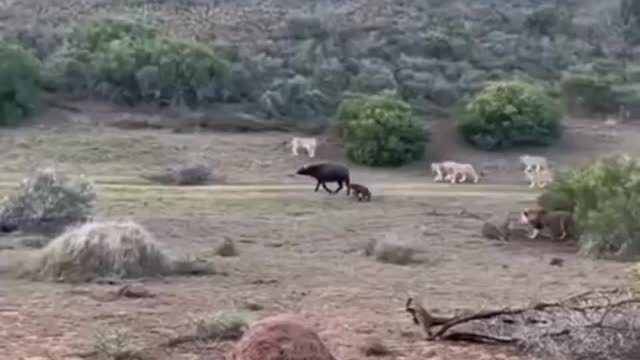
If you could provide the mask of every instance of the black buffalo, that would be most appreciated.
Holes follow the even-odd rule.
[[[329,194],[337,194],[343,187],[343,182],[346,186],[347,190],[347,195],[350,195],[350,181],[348,168],[340,164],[326,163],[318,163],[316,164],[306,165],[299,169],[295,174],[309,176],[314,178],[318,181],[314,191],[317,192],[321,184]],[[327,182],[338,182],[338,187],[333,193],[326,185]]]

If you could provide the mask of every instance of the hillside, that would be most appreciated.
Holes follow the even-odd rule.
[[[364,1],[300,1],[280,0],[258,1],[143,1],[137,0],[63,1],[42,2],[29,1],[4,1],[0,35],[34,50],[49,68],[62,92],[83,95],[89,94],[130,104],[142,101],[166,104],[189,102],[173,92],[161,98],[144,97],[142,86],[160,81],[150,68],[136,70],[136,88],[98,78],[75,65],[66,65],[60,71],[60,60],[65,58],[64,44],[97,17],[126,19],[136,24],[154,26],[164,34],[198,41],[230,64],[217,79],[197,83],[191,90],[199,95],[189,104],[203,109],[235,104],[234,111],[250,112],[292,127],[313,129],[324,126],[343,95],[352,92],[397,94],[426,114],[440,116],[448,114],[459,101],[486,81],[526,75],[544,81],[557,81],[564,72],[613,75],[620,74],[617,97],[601,111],[616,113],[620,104],[635,112],[635,70],[625,65],[636,57],[635,42],[621,29],[626,26],[617,1],[454,1],[382,0]],[[151,85],[147,92],[160,91]]]
[[[638,253],[639,164],[594,160],[615,152],[640,158],[640,41],[640,0],[0,0],[0,195],[7,195],[0,209],[0,359],[51,360],[225,360],[246,326],[269,315],[291,312],[304,318],[337,359],[358,360],[366,358],[420,360],[631,359],[638,353],[640,314],[636,301],[615,302],[622,293],[593,290],[634,284],[621,250]],[[527,311],[459,329],[497,334],[503,345],[429,340],[404,309],[408,296],[423,302],[428,310],[443,316],[571,298],[568,306],[534,316]],[[591,227],[586,240],[551,242],[544,236],[531,240],[531,226],[522,223],[523,210],[538,203],[540,193],[550,194],[558,183],[566,187],[552,199],[572,210],[579,207]],[[461,131],[459,105],[490,80],[512,80],[504,90],[484,103],[497,110],[484,117],[499,123],[484,134],[508,145],[482,150]],[[373,193],[371,202],[358,202],[342,193],[314,192],[315,179],[294,174],[305,163],[327,160],[348,165],[351,181],[367,185]],[[349,156],[350,138],[337,136],[342,105],[355,94],[386,95],[360,98],[382,106],[355,110],[361,158],[404,156],[402,166],[366,166]],[[554,175],[590,162],[597,166],[544,189],[529,189],[518,158],[525,153],[547,156]],[[429,163],[443,160],[471,163],[480,174],[479,184],[435,183]],[[136,223],[131,237],[121,230],[67,232],[73,221]],[[319,142],[316,159],[292,155],[286,144],[300,134],[313,134]],[[190,186],[173,180],[181,165],[198,170]],[[608,303],[601,307],[590,301],[581,309],[573,295],[586,292]],[[53,166],[69,177],[34,170]],[[150,251],[172,261],[148,261]],[[595,244],[601,253],[582,251]],[[505,237],[486,234],[493,227]],[[75,272],[78,282],[64,276]]]

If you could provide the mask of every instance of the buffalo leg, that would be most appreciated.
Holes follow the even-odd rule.
[[[322,185],[325,190],[330,194],[334,193],[327,187],[326,183],[323,182]]]
[[[318,191],[321,184],[321,183],[322,182],[318,181],[314,191],[316,192]]]
[[[338,182],[338,187],[335,191],[334,193],[336,194],[343,188],[343,184],[342,181],[338,181],[337,184]]]

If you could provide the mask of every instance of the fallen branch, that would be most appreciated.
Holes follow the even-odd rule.
[[[575,295],[558,302],[538,303],[524,307],[484,311],[464,315],[444,317],[434,316],[419,303],[414,303],[413,298],[408,298],[404,309],[412,315],[413,322],[421,327],[428,340],[439,340],[462,341],[478,343],[509,344],[525,344],[530,336],[540,339],[545,338],[554,338],[571,335],[572,331],[597,328],[604,331],[617,331],[630,330],[619,326],[606,325],[606,321],[612,313],[619,313],[623,307],[630,305],[640,305],[640,298],[636,297],[633,293],[616,289],[597,292],[593,291]],[[494,326],[496,319],[501,325],[496,327],[496,334],[472,331],[454,331],[455,327],[475,321],[493,321]],[[640,306],[630,309],[632,315],[640,317]],[[626,297],[621,300],[612,300],[613,296]],[[513,333],[504,335],[504,331]]]

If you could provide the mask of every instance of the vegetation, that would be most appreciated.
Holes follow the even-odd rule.
[[[359,97],[346,98],[339,107],[337,116],[339,120],[341,134],[346,144],[347,155],[354,161],[358,163],[373,166],[398,166],[421,158],[424,154],[426,145],[429,139],[429,133],[414,116],[413,111],[410,105],[396,98],[379,96]]]
[[[41,84],[41,64],[30,52],[18,46],[0,42],[0,57],[2,61],[0,64],[0,126],[7,126],[16,125],[27,116],[33,114],[40,108]]]
[[[86,222],[94,216],[95,210],[96,193],[92,183],[83,177],[70,177],[52,168],[44,168],[38,170],[34,175],[24,180],[16,191],[5,199],[0,210],[0,223],[3,227],[28,232],[39,232],[47,234],[58,234],[70,225]]]
[[[459,129],[463,137],[470,143],[479,148],[487,150],[496,150],[525,145],[549,145],[562,135],[562,109],[559,103],[547,95],[542,87],[518,81],[491,82],[480,91],[462,108],[458,122]]]
[[[157,30],[124,20],[108,19],[93,23],[70,40],[60,55],[61,59],[55,65],[57,85],[66,91],[77,92],[87,91],[130,104],[152,101],[177,105],[186,105],[194,107],[201,103],[217,99],[223,96],[221,89],[216,85],[222,82],[227,73],[227,63],[209,48],[194,42],[177,39],[161,35]]]
[[[487,81],[501,81],[522,73],[536,80],[555,81],[561,77],[569,104],[577,105],[574,100],[584,98],[585,110],[609,114],[622,105],[634,114],[640,113],[639,79],[631,71],[638,59],[637,3],[633,0],[601,4],[593,1],[525,2],[489,0],[481,3],[465,0],[457,5],[436,0],[418,1],[389,5],[377,16],[403,19],[393,25],[368,27],[363,31],[339,24],[352,24],[354,19],[367,19],[381,9],[355,8],[345,12],[355,17],[328,27],[327,17],[341,17],[343,13],[321,12],[309,2],[298,2],[283,19],[270,18],[250,19],[254,12],[246,5],[240,18],[247,17],[246,24],[260,23],[261,32],[220,19],[204,21],[194,14],[207,13],[201,4],[187,4],[179,11],[169,2],[160,4],[150,13],[131,3],[112,4],[110,14],[126,14],[127,19],[110,18],[89,22],[85,14],[95,14],[101,5],[73,0],[74,6],[50,4],[55,11],[41,13],[19,2],[13,5],[18,11],[10,12],[3,38],[17,42],[37,53],[49,70],[46,75],[59,90],[83,94],[89,93],[132,104],[148,101],[175,106],[186,104],[192,107],[220,103],[242,104],[242,110],[268,116],[267,121],[295,128],[298,121],[315,122],[334,113],[345,92],[359,92],[369,95],[396,94],[422,113],[448,115],[458,100],[481,89]],[[237,6],[226,2],[219,4],[220,13],[230,14],[227,19],[236,18]],[[69,32],[68,23],[87,25]],[[615,72],[615,79],[601,77]],[[411,16],[417,13],[426,13],[424,17]],[[603,97],[596,96],[600,91],[608,94]]]
[[[206,185],[212,180],[212,169],[209,164],[198,162],[194,162],[167,167],[163,172],[142,175],[142,177],[151,182],[167,185],[189,186]]]
[[[239,252],[235,243],[232,239],[228,238],[226,238],[216,247],[215,251],[216,255],[223,257],[234,257],[239,255]]]
[[[548,209],[558,209],[573,211],[580,233],[580,244],[583,252],[596,256],[611,255],[622,257],[634,256],[640,254],[640,201],[640,165],[634,160],[618,156],[602,159],[591,165],[583,167],[561,177],[552,183],[545,191],[538,200],[539,204]]]
[[[565,98],[565,101],[571,111],[583,111],[589,114],[595,113],[600,114],[614,113],[617,110],[616,101],[613,89],[613,84],[611,80],[592,75],[575,75],[571,76],[567,76],[561,81],[562,92]]]
[[[96,279],[109,277],[122,278],[157,277],[157,276],[202,274],[193,271],[199,265],[194,260],[189,268],[186,261],[173,259],[146,229],[133,221],[126,222],[90,222],[66,232],[54,239],[45,247],[39,250],[33,261],[22,265],[21,275],[36,280],[48,280],[74,283],[92,281]]]

